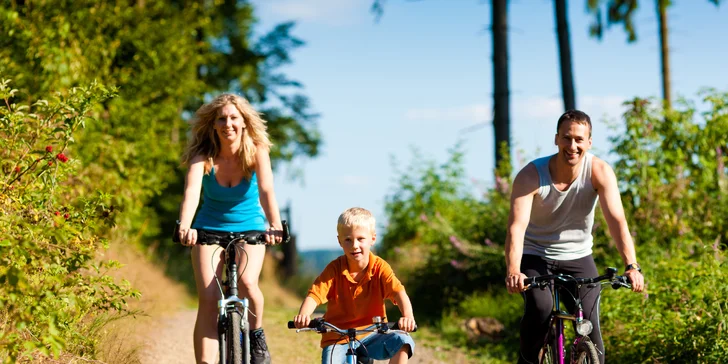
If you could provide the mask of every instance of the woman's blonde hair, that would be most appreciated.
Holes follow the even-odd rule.
[[[192,159],[201,154],[206,159],[204,169],[205,174],[209,174],[213,164],[213,160],[220,152],[220,140],[214,128],[214,123],[223,107],[227,105],[234,105],[241,114],[244,120],[244,125],[241,146],[238,152],[243,173],[246,179],[249,181],[256,166],[255,158],[258,147],[270,148],[272,144],[268,137],[266,122],[245,98],[234,94],[226,93],[218,96],[208,103],[204,104],[196,111],[195,116],[191,122],[191,131],[181,162],[188,167]]]

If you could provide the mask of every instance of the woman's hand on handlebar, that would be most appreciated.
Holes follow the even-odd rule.
[[[271,226],[267,229],[267,232],[265,237],[266,241],[266,245],[273,245],[280,244],[283,240],[283,230],[280,224],[279,225]]]
[[[194,246],[197,242],[198,238],[198,234],[196,229],[191,229],[188,227],[186,228],[180,227],[179,232],[179,238],[182,245],[187,246]]]
[[[307,328],[311,320],[309,316],[307,315],[296,315],[293,321],[295,325],[295,327],[299,329],[303,328]]]
[[[405,316],[399,318],[398,325],[399,329],[408,332],[410,332],[414,331],[416,327],[416,323],[413,317],[403,317]]]

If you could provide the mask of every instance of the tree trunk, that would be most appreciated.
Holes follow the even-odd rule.
[[[663,100],[665,109],[671,109],[671,82],[670,77],[669,54],[668,31],[667,16],[666,9],[667,11],[668,0],[656,0],[656,6],[658,21],[658,28],[661,52],[661,62],[662,88]]]
[[[492,25],[493,47],[493,73],[494,91],[493,95],[494,115],[493,119],[495,135],[495,145],[496,169],[500,166],[502,160],[508,156],[501,153],[510,152],[509,95],[508,60],[507,19],[507,0],[492,0]],[[504,142],[507,147],[504,151],[500,148]]]
[[[567,18],[567,5],[566,0],[555,0],[555,14],[557,29],[557,37],[560,62],[561,80],[563,102],[565,110],[569,110],[576,109],[575,94],[572,67],[571,49],[570,44],[569,30]]]

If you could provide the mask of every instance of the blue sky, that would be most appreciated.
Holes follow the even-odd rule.
[[[385,227],[384,203],[386,196],[395,191],[397,174],[391,162],[394,156],[402,170],[411,163],[413,146],[429,159],[445,161],[448,149],[462,140],[466,154],[465,165],[469,178],[492,184],[493,155],[491,38],[488,29],[490,22],[490,1],[477,0],[387,0],[384,17],[377,23],[369,11],[371,0],[253,0],[260,21],[258,29],[262,32],[283,21],[297,20],[293,33],[307,44],[292,54],[294,63],[284,69],[287,75],[302,82],[316,112],[320,113],[319,125],[324,142],[320,156],[296,165],[304,171],[304,182],[287,180],[285,167],[277,170],[276,192],[280,206],[292,205],[292,228],[298,236],[298,249],[337,248],[335,226],[338,215],[348,207],[359,206],[370,209],[377,216],[380,235]],[[587,35],[591,16],[586,13],[586,0],[568,2],[577,106],[592,116],[594,123],[594,154],[609,160],[608,128],[604,120],[618,121],[622,101],[637,96],[660,96],[659,58],[656,20],[652,1],[646,0],[636,16],[638,43],[628,44],[620,26],[610,28],[601,42]],[[513,144],[529,158],[552,153],[555,123],[562,111],[557,50],[552,0],[512,0],[509,6],[510,45],[511,127]],[[728,72],[725,67],[728,56],[728,8],[717,8],[706,0],[681,0],[669,10],[673,94],[694,99],[703,86],[728,90]]]

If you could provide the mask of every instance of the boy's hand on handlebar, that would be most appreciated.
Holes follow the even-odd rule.
[[[399,318],[398,325],[399,329],[408,332],[413,332],[416,326],[416,323],[413,317],[403,317],[405,316]]]
[[[299,329],[303,328],[307,328],[311,320],[309,316],[307,315],[296,315],[293,321],[295,325],[295,327]]]
[[[642,292],[644,289],[644,278],[641,272],[636,269],[631,269],[626,271],[624,275],[628,277],[630,282],[632,286],[632,292]]]
[[[506,286],[509,293],[519,293],[525,290],[524,280],[528,277],[524,274],[520,272],[516,273],[509,273],[505,280]]]

